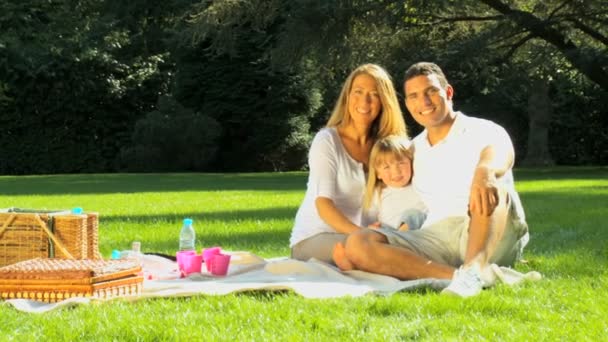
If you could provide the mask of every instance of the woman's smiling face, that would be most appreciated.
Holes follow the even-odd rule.
[[[348,110],[350,117],[354,124],[369,127],[378,116],[382,108],[382,104],[375,79],[371,76],[366,74],[360,74],[354,78],[348,98]]]

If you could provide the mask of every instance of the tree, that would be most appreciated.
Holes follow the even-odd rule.
[[[301,168],[305,162],[307,149],[310,139],[310,119],[320,105],[317,81],[306,71],[310,67],[305,60],[273,67],[269,53],[278,39],[281,20],[277,1],[232,1],[205,3],[193,11],[191,25],[184,25],[175,52],[177,66],[174,93],[176,99],[186,107],[214,118],[223,127],[214,168],[221,170],[280,170]]]
[[[608,143],[606,115],[607,11],[601,0],[530,0],[438,1],[300,0],[162,1],[76,0],[10,0],[0,2],[0,121],[4,134],[0,135],[0,153],[8,157],[0,161],[0,173],[85,172],[117,170],[117,156],[161,147],[146,130],[164,125],[169,136],[180,127],[171,127],[164,114],[179,118],[182,126],[190,118],[196,121],[188,134],[208,134],[204,128],[217,121],[222,136],[208,136],[220,146],[213,160],[207,160],[212,151],[196,165],[183,166],[189,170],[277,170],[301,168],[312,133],[325,123],[346,75],[358,64],[373,62],[384,66],[393,75],[398,92],[402,90],[400,77],[407,66],[422,59],[440,63],[456,88],[456,106],[505,125],[529,165],[557,163],[603,163]],[[174,153],[166,151],[162,164],[174,166],[180,164],[168,160]],[[409,114],[405,117],[413,135],[417,130]],[[160,108],[160,99],[171,98],[171,104]]]
[[[560,51],[576,69],[600,86],[604,91],[608,91],[608,59],[606,55],[608,44],[608,37],[600,29],[605,29],[608,22],[608,12],[601,1],[565,1],[555,2],[549,1],[540,3],[533,8],[544,15],[543,19],[531,12],[511,7],[503,1],[497,0],[480,0],[503,15],[506,19],[514,23],[518,33],[508,32],[519,39],[511,48],[516,48],[531,39],[537,38],[547,41]],[[584,45],[586,41],[595,42]],[[523,5],[530,4],[526,0]]]
[[[33,0],[19,1],[0,1],[0,109],[0,123],[6,133],[0,136],[0,152],[11,158],[4,158],[0,166],[1,173],[40,173],[114,171],[116,166],[116,158],[121,148],[128,143],[136,120],[153,109],[159,95],[167,91],[169,73],[165,71],[167,56],[161,52],[129,47],[136,42],[137,33],[126,29],[129,25],[108,9],[109,2],[98,0],[67,1],[63,0],[37,1]],[[145,35],[148,42],[155,33]],[[164,18],[168,21],[172,17],[167,13]],[[148,16],[141,20],[151,20]],[[150,44],[157,47],[161,44]]]
[[[215,120],[209,117],[185,108],[169,96],[159,97],[158,109],[151,112],[136,122],[132,138],[133,144],[121,150],[121,161],[129,171],[203,171],[214,158],[219,146],[217,138],[221,135],[221,127]]]
[[[606,25],[608,12],[599,0],[576,1],[513,1],[508,5],[502,1],[490,0],[482,1],[488,6],[481,6],[475,1],[462,1],[457,4],[451,1],[410,1],[399,3],[384,1],[371,2],[354,0],[329,2],[309,1],[295,1],[285,6],[282,36],[276,45],[274,55],[286,55],[297,59],[307,55],[322,61],[321,55],[332,55],[333,65],[357,61],[357,54],[352,58],[347,57],[358,42],[368,43],[378,37],[389,36],[398,43],[391,44],[380,38],[385,48],[376,49],[374,44],[367,45],[375,52],[382,51],[373,58],[382,61],[392,58],[405,65],[420,60],[435,60],[452,74],[451,80],[464,86],[464,104],[481,95],[493,95],[494,99],[506,96],[519,101],[507,105],[517,111],[528,111],[528,164],[551,164],[549,131],[555,123],[550,123],[552,107],[546,103],[552,92],[546,83],[540,86],[541,81],[549,83],[557,79],[575,84],[560,76],[574,70],[584,75],[606,92]],[[531,98],[518,98],[507,93],[512,90],[504,88],[504,79],[512,79],[513,70],[521,72],[519,82],[528,86],[520,92]],[[545,98],[542,112],[527,103],[534,104],[536,94]],[[531,89],[532,85],[540,85],[538,89]],[[601,100],[601,93],[594,98]]]
[[[518,69],[529,81],[519,81],[528,85],[526,91],[528,95],[527,103],[528,127],[527,151],[523,165],[550,165],[554,162],[549,152],[550,134],[551,127],[560,124],[551,122],[554,102],[550,97],[550,86],[557,78],[562,82],[576,83],[559,75],[570,74],[569,70],[576,70],[598,85],[605,93],[608,89],[608,80],[606,51],[607,41],[605,31],[608,14],[599,1],[515,1],[508,5],[505,1],[486,0],[482,2],[497,12],[493,13],[478,9],[466,14],[428,15],[439,23],[467,22],[491,35],[478,35],[480,46],[494,47],[496,55],[485,64],[490,67],[497,66],[502,69]],[[493,92],[506,93],[495,86]]]

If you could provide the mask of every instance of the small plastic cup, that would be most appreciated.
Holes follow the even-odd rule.
[[[189,255],[196,255],[196,252],[193,250],[187,250],[185,251],[180,251],[176,252],[176,257],[178,266],[180,271],[183,271],[184,269],[184,262],[186,258],[185,257]]]
[[[231,256],[232,255],[222,254],[217,254],[212,257],[210,261],[211,267],[211,274],[219,276],[225,276],[227,273],[229,267]]]
[[[211,261],[212,257],[216,255],[221,253],[221,248],[219,247],[212,247],[204,250],[202,254],[203,254],[203,260],[205,264],[207,272],[211,272]]]
[[[202,262],[202,255],[194,254],[190,254],[192,255],[185,255],[184,258],[183,264],[184,268],[183,271],[187,274],[201,272]]]

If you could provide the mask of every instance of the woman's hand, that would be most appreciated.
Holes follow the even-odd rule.
[[[315,201],[315,205],[320,217],[330,226],[339,233],[349,234],[360,229],[357,225],[353,224],[347,217],[343,215],[330,198],[324,197],[317,197]]]

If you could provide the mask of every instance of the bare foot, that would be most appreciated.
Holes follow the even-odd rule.
[[[353,270],[355,268],[354,266],[346,256],[345,251],[345,249],[343,243],[339,242],[334,245],[334,248],[332,254],[333,259],[335,263],[340,269],[340,270],[345,271]]]

